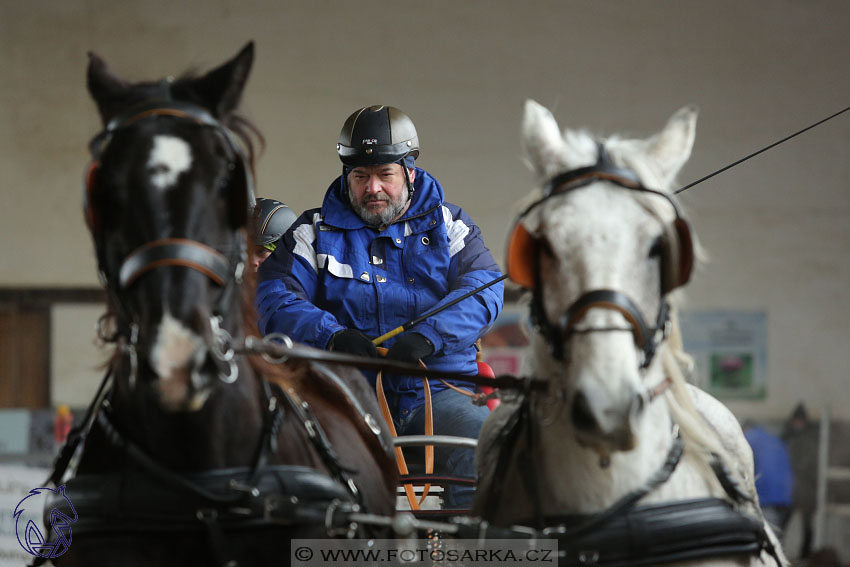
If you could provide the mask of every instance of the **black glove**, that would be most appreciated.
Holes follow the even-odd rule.
[[[328,346],[328,350],[362,356],[369,357],[377,357],[378,355],[376,347],[368,337],[358,330],[352,329],[345,329],[335,333],[329,342]]]
[[[386,358],[402,362],[415,363],[421,359],[431,355],[434,351],[434,347],[430,340],[418,333],[412,332],[401,336],[387,352]]]

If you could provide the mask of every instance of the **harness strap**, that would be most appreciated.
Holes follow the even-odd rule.
[[[103,431],[107,440],[115,447],[123,451],[126,456],[156,479],[169,486],[183,490],[205,499],[210,502],[221,504],[228,504],[238,501],[242,496],[236,493],[224,495],[216,494],[162,466],[152,458],[134,442],[122,435],[108,417],[107,411],[98,413],[96,420],[98,425]],[[106,400],[103,407],[108,410],[111,406]]]
[[[67,438],[53,464],[53,470],[44,484],[58,486],[64,476],[77,449],[85,440],[95,421],[95,415],[103,404],[108,391],[112,376],[112,367],[110,366],[103,378],[94,397],[87,410],[85,417],[81,423],[70,430]]]
[[[523,410],[530,404],[527,392],[522,392],[519,396],[519,409],[511,414],[503,427],[499,430],[499,438],[496,444],[498,452],[494,475],[490,485],[490,491],[484,505],[483,517],[492,517],[498,504],[504,484],[504,478],[507,473],[523,425],[528,424],[528,417]]]
[[[471,398],[471,402],[475,405],[481,406],[486,405],[487,402],[492,399],[498,399],[500,395],[497,389],[493,389],[493,391],[488,394],[481,392],[471,392],[462,388],[460,388],[452,384],[441,378],[440,382],[447,387],[458,393]]]
[[[679,433],[678,425],[673,425],[673,441],[663,464],[644,485],[626,494],[611,506],[605,510],[591,517],[579,526],[571,530],[570,534],[577,535],[586,533],[617,516],[623,515],[628,510],[634,507],[637,501],[668,480],[676,468],[681,459],[684,449],[684,442]]]
[[[340,391],[347,402],[369,429],[379,442],[382,448],[388,453],[392,452],[392,447],[387,445],[384,438],[381,434],[381,429],[376,417],[367,411],[349,386],[337,372],[333,367],[320,362],[314,362],[312,365],[315,370],[320,371],[322,375],[330,380]]]
[[[323,463],[333,477],[343,484],[358,503],[363,504],[362,495],[350,475],[354,471],[342,465],[327,436],[319,423],[313,415],[308,403],[300,397],[296,390],[291,386],[286,386],[283,390],[285,399],[306,430],[309,438],[313,444]]]
[[[582,527],[586,525],[582,516],[569,516],[549,519],[560,522],[558,530],[559,549],[563,554],[558,564],[568,567],[644,567],[702,559],[757,555],[770,549],[763,523],[759,518],[741,513],[730,502],[717,498],[704,498],[635,507],[619,515],[607,518],[591,530],[574,531],[573,527],[578,521]]]
[[[72,499],[80,517],[74,528],[75,535],[90,534],[125,533],[135,531],[156,533],[180,531],[199,533],[202,527],[208,532],[273,525],[314,524],[321,525],[327,522],[328,509],[332,506],[341,512],[352,511],[354,503],[348,489],[329,475],[306,466],[274,465],[264,467],[258,475],[248,467],[221,469],[184,475],[186,481],[204,490],[189,492],[178,486],[165,483],[129,462],[124,469],[108,474],[94,474],[77,476],[66,483],[66,494]],[[221,502],[229,494],[237,497],[233,502]],[[205,494],[218,495],[217,502],[206,499]],[[250,491],[243,488],[252,482],[256,482]]]
[[[238,567],[238,563],[233,560],[229,560],[225,559],[228,555],[225,550],[226,541],[224,535],[224,531],[221,525],[218,521],[218,515],[215,509],[199,509],[196,514],[197,517],[203,526],[210,554],[216,567]]]
[[[193,269],[202,273],[220,286],[224,285],[229,273],[229,265],[227,257],[218,251],[200,242],[182,238],[165,238],[149,242],[137,248],[126,257],[120,268],[119,281],[121,287],[127,289],[143,274],[155,268],[162,266],[183,266]]]
[[[739,504],[744,502],[753,503],[754,501],[753,497],[742,490],[739,484],[730,471],[722,459],[716,454],[712,453],[712,458],[710,465],[721,486],[729,497],[734,501]]]
[[[526,403],[521,407],[522,420],[526,425],[525,433],[526,439],[526,444],[521,452],[518,466],[521,477],[527,493],[531,498],[533,516],[533,520],[536,526],[541,529],[545,526],[545,522],[542,509],[542,503],[539,484],[535,475],[534,454],[531,450],[534,445],[535,423],[530,417],[531,403]]]
[[[194,494],[211,502],[222,504],[232,503],[242,497],[237,493],[226,495],[213,494],[197,484],[161,465],[134,442],[121,433],[109,417],[111,406],[108,400],[102,399],[97,405],[103,407],[104,411],[98,412],[94,420],[103,431],[106,439],[115,447],[123,451],[125,455],[147,472],[166,484]],[[268,406],[258,448],[251,469],[250,482],[254,482],[267,461],[268,452],[276,442],[275,437],[282,418],[282,413],[267,383],[263,381]],[[99,399],[96,395],[95,402]]]

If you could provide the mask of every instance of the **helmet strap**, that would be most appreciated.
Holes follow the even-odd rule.
[[[408,202],[412,201],[413,196],[415,190],[413,185],[410,180],[410,174],[407,167],[405,163],[405,157],[399,162],[402,167],[404,175],[405,182],[408,190]]]
[[[348,201],[350,207],[354,205],[351,201],[351,197],[347,182],[347,176],[349,172],[348,167],[344,165],[342,166],[341,185],[342,197]]]

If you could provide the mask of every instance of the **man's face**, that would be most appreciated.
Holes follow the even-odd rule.
[[[405,172],[403,167],[397,163],[372,166],[355,167],[348,175],[347,179],[351,204],[357,214],[370,226],[388,225],[402,215],[408,209],[408,190],[405,181]],[[411,184],[415,176],[415,170],[411,170],[409,173]]]

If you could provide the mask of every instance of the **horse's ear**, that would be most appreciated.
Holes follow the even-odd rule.
[[[106,65],[102,58],[93,52],[88,52],[89,62],[87,72],[87,86],[90,93],[97,106],[99,113],[104,124],[108,123],[118,110],[120,101],[130,84],[118,76]]]
[[[525,104],[521,135],[521,140],[524,156],[535,173],[542,179],[547,179],[565,168],[565,144],[559,127],[554,117],[550,111],[538,103],[529,99]]]
[[[663,187],[669,187],[672,183],[674,178],[690,156],[695,138],[695,133],[698,111],[697,107],[691,105],[682,108],[671,117],[662,131],[648,140],[648,154],[658,165],[658,170],[662,177]]]
[[[210,110],[215,117],[221,119],[237,108],[251,69],[254,57],[254,43],[249,41],[236,56],[217,68],[198,78],[191,81],[196,91],[206,107]]]

